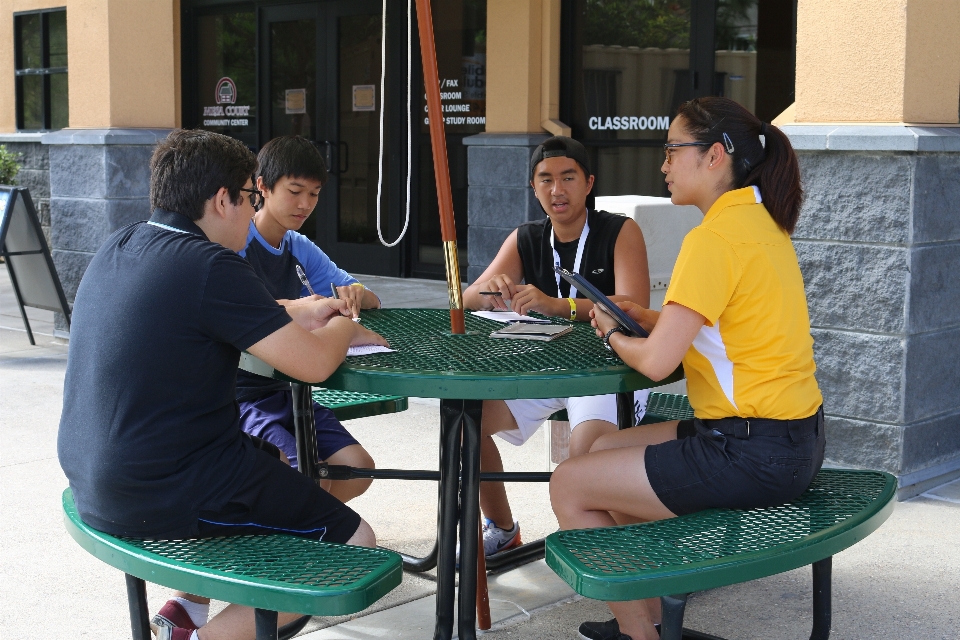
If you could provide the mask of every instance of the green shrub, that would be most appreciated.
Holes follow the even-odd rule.
[[[5,145],[0,145],[0,184],[7,185],[15,185],[15,179],[21,168],[19,161],[22,154],[8,151]]]

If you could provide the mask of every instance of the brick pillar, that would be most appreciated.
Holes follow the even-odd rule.
[[[49,148],[51,244],[54,261],[68,301],[73,302],[81,278],[87,266],[105,239],[118,228],[150,217],[149,196],[150,169],[149,162],[155,143],[166,136],[169,130],[131,129],[109,129],[65,130],[44,135],[41,142]],[[57,314],[57,334],[66,337],[66,327],[63,318]]]
[[[903,126],[789,126],[783,126],[798,152],[806,197],[794,240],[806,286],[818,369],[817,378],[824,395],[827,420],[827,459],[832,465],[882,469],[899,476],[902,499],[960,475],[960,309],[960,132],[956,129]]]

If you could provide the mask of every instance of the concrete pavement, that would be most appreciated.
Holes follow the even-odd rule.
[[[0,638],[130,638],[123,575],[81,550],[63,530],[58,500],[66,482],[55,456],[67,346],[52,338],[52,313],[30,310],[38,346],[28,344],[4,267],[0,267],[0,398]],[[898,505],[891,519],[866,540],[835,557],[834,566],[834,639],[906,638],[960,639],[960,484],[960,480]],[[695,595],[688,606],[687,626],[731,638],[805,638],[809,636],[810,576],[807,568],[761,580]],[[486,636],[509,638],[576,638],[576,626],[583,620],[609,618],[604,604],[578,598],[541,562],[491,579],[491,597],[495,626]],[[353,620],[315,619],[301,637],[314,639],[347,638],[431,638],[434,584],[432,576],[405,576],[403,585]],[[410,552],[426,552],[435,533],[436,485],[382,480],[351,505],[370,521],[382,544]],[[437,401],[414,400],[407,412],[348,422],[347,426],[370,451],[381,467],[437,468]],[[526,540],[556,530],[544,484],[515,484],[508,488]],[[445,283],[362,277],[391,306],[446,306]],[[544,463],[542,433],[524,447],[502,446],[507,469],[541,469]],[[169,590],[151,585],[147,591],[153,611],[168,597]]]

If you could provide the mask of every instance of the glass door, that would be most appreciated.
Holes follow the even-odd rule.
[[[381,6],[378,0],[341,0],[332,2],[262,7],[260,16],[260,98],[266,114],[260,121],[260,144],[280,135],[301,135],[315,142],[324,154],[331,174],[313,214],[300,232],[315,241],[340,267],[351,272],[381,275],[399,275],[399,248],[387,249],[380,244],[377,234],[377,191],[380,138],[379,117],[383,101],[380,95]],[[400,230],[395,220],[398,200],[386,197],[391,184],[384,174],[380,213],[384,238],[391,241]]]
[[[394,121],[404,108],[405,79],[393,63],[388,62],[386,88],[388,96],[380,95],[382,31],[380,0],[338,0],[320,5],[323,21],[321,40],[325,71],[320,80],[323,105],[318,135],[329,159],[331,177],[321,196],[317,220],[317,242],[339,266],[350,272],[395,276],[401,273],[401,247],[385,248],[378,239],[377,220],[379,214],[381,233],[387,242],[393,242],[401,230],[405,196],[398,188],[401,175],[401,154],[397,151],[405,146],[405,136]],[[387,109],[382,133],[384,149],[382,167],[380,117],[383,107]],[[394,46],[399,39],[390,35],[387,46]],[[388,52],[388,59],[403,58]],[[381,185],[378,208],[378,181]]]
[[[264,7],[261,12],[260,36],[260,103],[265,113],[261,119],[259,135],[261,146],[274,137],[286,135],[300,135],[311,140],[317,140],[318,120],[322,117],[318,96],[318,71],[322,64],[318,47],[321,19],[316,6],[303,5]],[[299,230],[303,234],[316,242],[319,207]]]

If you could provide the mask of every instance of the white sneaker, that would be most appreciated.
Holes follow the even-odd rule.
[[[522,544],[519,527],[519,523],[515,520],[512,530],[505,530],[495,526],[491,520],[483,518],[483,530],[484,552],[485,556],[489,557],[506,550],[516,547]],[[460,553],[460,547],[458,541],[456,552],[456,557],[457,567],[459,567]]]
[[[509,530],[505,530],[496,526],[491,520],[484,518],[483,538],[484,554],[488,557],[522,544],[518,520],[513,522],[513,527]]]

